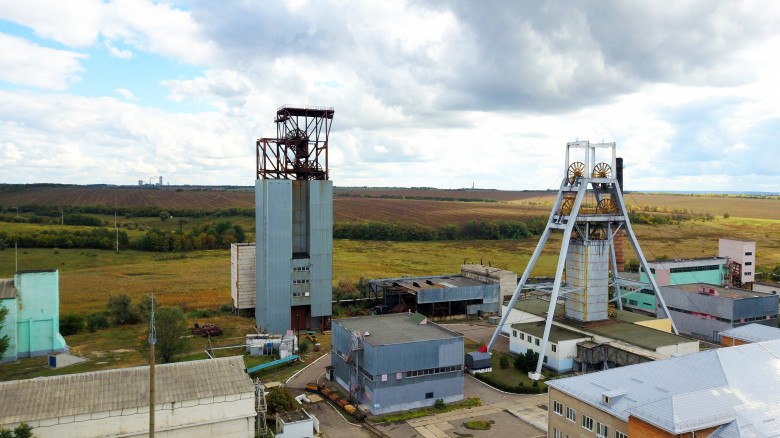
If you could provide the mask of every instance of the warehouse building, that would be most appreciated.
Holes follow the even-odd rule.
[[[646,362],[699,351],[700,341],[672,334],[670,319],[659,319],[633,312],[618,310],[611,311],[608,319],[595,322],[584,322],[565,317],[565,302],[561,301],[555,306],[555,312],[550,332],[550,339],[545,350],[543,361],[544,366],[557,372],[600,370]],[[531,297],[516,301],[514,309],[503,309],[510,312],[507,318],[508,327],[504,331],[510,338],[510,351],[516,354],[525,353],[528,349],[541,354],[541,340],[544,328],[544,321],[550,302],[544,299]]]
[[[780,405],[780,383],[775,372],[780,366],[780,340],[713,350],[594,373],[548,381],[549,392],[548,437],[598,436],[614,438],[639,437],[760,437],[777,436],[779,415],[776,407]]]
[[[332,341],[332,363],[336,380],[349,395],[350,399],[364,405],[375,415],[433,405],[438,398],[447,403],[462,400],[464,388],[464,343],[463,336],[431,322],[422,314],[399,313],[395,314],[340,319],[333,321]]]
[[[0,306],[6,307],[8,311],[0,336],[8,336],[10,341],[8,348],[2,358],[3,363],[15,361],[19,358],[42,356],[52,353],[68,351],[66,342],[59,332],[59,278],[57,270],[42,270],[40,271],[20,271],[15,273],[13,279],[0,279]]]
[[[780,340],[780,328],[754,323],[745,325],[726,330],[720,333],[721,345],[725,347],[745,344],[750,343],[762,342],[774,340]]]
[[[40,438],[139,437],[149,436],[149,366],[136,367],[6,382],[0,384],[0,425],[11,429],[24,422],[31,426],[35,435]],[[216,436],[253,437],[255,428],[255,386],[246,371],[242,356],[159,365],[156,367],[155,435],[159,437],[176,437],[211,438]]]
[[[719,332],[743,325],[753,323],[777,327],[778,323],[778,296],[764,294],[742,289],[723,287],[701,283],[693,284],[661,287],[661,291],[674,321],[680,333],[720,344]]]
[[[473,316],[485,316],[500,315],[500,296],[515,291],[517,273],[481,265],[462,265],[460,275],[394,278],[371,280],[368,285],[374,295],[383,298],[382,313],[417,312],[435,320]]]

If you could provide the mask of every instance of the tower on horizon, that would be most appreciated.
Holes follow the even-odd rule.
[[[333,188],[328,176],[328,137],[334,113],[334,108],[283,106],[277,109],[275,121],[277,128],[277,137],[257,139],[256,220],[256,294],[255,314],[257,328],[262,332],[281,335],[290,329],[329,329],[332,310],[332,278]]]

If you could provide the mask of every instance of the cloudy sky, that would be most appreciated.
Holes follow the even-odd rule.
[[[775,1],[469,1],[270,1],[0,0],[0,183],[32,182],[134,184],[161,175],[172,184],[254,184],[255,139],[275,136],[274,112],[282,104],[336,107],[329,144],[331,178],[337,186],[422,186],[444,188],[556,189],[564,172],[566,141],[615,141],[626,163],[626,188],[636,190],[780,191],[780,4]]]

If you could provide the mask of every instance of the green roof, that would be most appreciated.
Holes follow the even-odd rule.
[[[552,325],[550,330],[549,339],[550,342],[555,342],[578,339],[589,339],[591,336],[556,325]],[[545,322],[543,321],[512,324],[512,328],[539,338],[543,337]]]
[[[617,311],[617,318],[593,322],[583,322],[565,318],[563,304],[556,304],[555,321],[561,324],[572,326],[585,332],[603,336],[613,339],[623,341],[636,346],[654,351],[661,347],[692,342],[696,342],[689,338],[661,331],[656,329],[635,324],[634,322],[652,320],[652,317],[645,317],[640,314],[624,311]],[[534,298],[535,299],[518,300],[513,308],[542,317],[546,316],[550,302],[542,299]]]

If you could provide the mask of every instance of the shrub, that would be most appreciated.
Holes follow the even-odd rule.
[[[192,318],[207,318],[211,317],[215,315],[214,311],[210,309],[195,309],[188,312],[188,316]]]
[[[310,344],[306,341],[304,341],[300,343],[298,349],[300,354],[304,354],[309,350]]]
[[[232,312],[232,305],[230,304],[221,304],[219,307],[219,312],[222,313],[228,313]]]
[[[120,295],[108,297],[107,307],[112,319],[113,324],[119,325],[126,324],[136,324],[142,322],[138,311],[132,304],[131,298],[125,294],[120,294]]]
[[[465,428],[473,430],[489,430],[494,422],[491,419],[490,421],[484,420],[474,420],[472,421],[464,422],[463,425]]]
[[[85,326],[85,318],[80,314],[72,313],[68,313],[60,316],[60,328],[59,330],[61,335],[66,336],[73,335],[77,334],[83,330]]]
[[[506,355],[502,355],[500,358],[500,368],[503,369],[507,369],[509,366],[509,359]]]
[[[90,315],[87,319],[87,328],[90,333],[94,333],[98,329],[103,329],[109,327],[109,323],[108,318],[106,314],[101,312]]]
[[[434,406],[436,409],[443,410],[445,409],[445,404],[443,400],[443,399],[440,398],[435,400]]]

